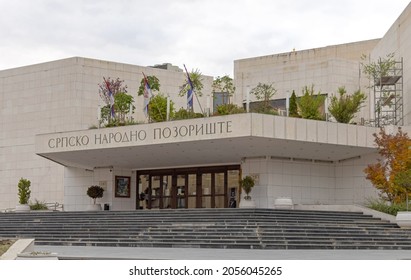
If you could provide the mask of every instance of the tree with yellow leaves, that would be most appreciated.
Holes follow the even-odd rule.
[[[411,168],[411,141],[406,132],[405,134],[399,127],[396,134],[387,134],[382,127],[378,134],[374,133],[375,140],[374,140],[377,146],[378,152],[382,158],[377,160],[377,163],[369,164],[364,171],[366,173],[366,177],[380,192],[380,196],[384,199],[391,202],[401,202],[405,201],[406,196],[409,191],[409,189],[406,184],[403,184],[403,177],[408,174]]]

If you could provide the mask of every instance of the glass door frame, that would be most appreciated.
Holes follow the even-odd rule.
[[[163,209],[166,207],[163,202],[165,197],[163,194],[163,176],[172,176],[172,184],[170,192],[170,196],[166,197],[171,199],[170,206],[173,209],[178,208],[178,198],[177,188],[183,186],[177,186],[178,176],[184,176],[184,208],[200,208],[204,207],[203,203],[203,198],[207,197],[211,197],[211,208],[216,208],[216,197],[224,196],[224,208],[229,207],[228,171],[233,170],[239,170],[239,181],[241,177],[241,165],[227,165],[225,166],[193,167],[189,168],[159,169],[151,170],[138,170],[136,173],[136,209],[141,209],[142,202],[140,198],[142,193],[146,192],[147,209],[152,209],[152,199],[159,199],[158,209]],[[216,194],[216,182],[215,175],[223,172],[224,176],[224,192],[222,193]],[[203,174],[211,174],[211,187],[210,194],[204,195],[203,192]],[[159,176],[160,178],[159,195],[154,197],[152,191],[153,190],[152,181],[153,176]],[[142,190],[139,186],[139,180],[140,176],[148,176],[148,190]],[[189,193],[189,181],[190,175],[195,175],[196,180],[195,185],[195,195]],[[192,198],[195,197],[195,207],[189,207],[189,198]]]

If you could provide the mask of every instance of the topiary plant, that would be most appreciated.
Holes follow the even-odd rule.
[[[245,176],[240,182],[240,184],[246,194],[247,195],[243,198],[246,200],[250,200],[252,198],[249,195],[249,194],[251,191],[255,184],[255,183],[254,179],[250,176]]]
[[[19,180],[18,187],[18,191],[19,203],[22,204],[28,204],[28,202],[30,198],[31,191],[30,190],[31,181],[23,178],[22,178]]]
[[[96,199],[98,198],[102,198],[103,196],[104,189],[101,187],[97,185],[93,185],[95,186],[90,186],[87,191],[87,195],[91,198],[92,198],[94,203],[92,204],[96,204]]]

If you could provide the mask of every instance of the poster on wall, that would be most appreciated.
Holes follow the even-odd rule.
[[[129,198],[130,196],[130,183],[131,177],[125,176],[115,176],[115,197],[120,197]]]

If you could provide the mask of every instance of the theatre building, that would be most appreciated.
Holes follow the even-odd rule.
[[[112,210],[213,207],[211,208],[237,207],[240,200],[239,178],[243,175],[251,175],[257,180],[252,195],[257,207],[272,207],[276,197],[291,197],[296,204],[352,204],[374,194],[374,190],[365,179],[362,170],[365,163],[374,157],[373,138],[372,134],[376,129],[367,127],[249,113],[242,114],[120,127],[36,135],[36,154],[64,166],[64,202],[68,210],[82,210],[91,202],[84,194],[89,185],[98,184],[108,190],[100,202],[109,204]]]
[[[143,113],[143,97],[136,94],[144,73],[158,77],[161,85],[161,92],[172,99],[177,109],[186,106],[186,97],[178,97],[179,87],[185,81],[185,72],[168,64],[155,67],[145,67],[77,57],[13,69],[0,71],[0,152],[0,209],[13,208],[17,203],[17,184],[21,176],[32,181],[32,200],[63,203],[65,211],[83,211],[93,202],[85,193],[90,185],[99,185],[105,189],[104,196],[97,201],[110,210],[170,209],[183,208],[217,208],[240,207],[242,199],[239,180],[249,174],[257,182],[251,193],[256,208],[272,208],[277,198],[288,197],[297,205],[337,205],[363,204],[367,199],[378,195],[375,189],[365,177],[363,169],[378,158],[373,135],[382,126],[393,133],[399,125],[408,133],[411,121],[411,52],[410,6],[408,6],[388,31],[383,38],[233,61],[236,92],[230,101],[245,108],[257,100],[248,93],[259,83],[273,84],[277,91],[271,103],[278,109],[279,115],[247,113],[162,122],[148,122]],[[134,95],[136,111],[132,116],[139,124],[107,128],[90,128],[98,123],[97,112],[102,103],[98,94],[98,85],[104,77],[119,78],[128,86],[128,93]],[[288,117],[289,98],[293,90],[299,97],[303,87],[312,85],[327,98],[323,107],[327,116],[325,122]],[[344,86],[350,94],[359,88],[367,95],[367,102],[352,124],[337,123],[327,112],[327,104],[340,86]],[[395,65],[377,87],[362,72],[362,55],[367,55],[369,61],[376,61],[392,53]],[[211,85],[214,77],[203,75],[203,94],[194,105],[194,112],[205,108],[212,112],[221,100],[217,94],[213,97]]]

